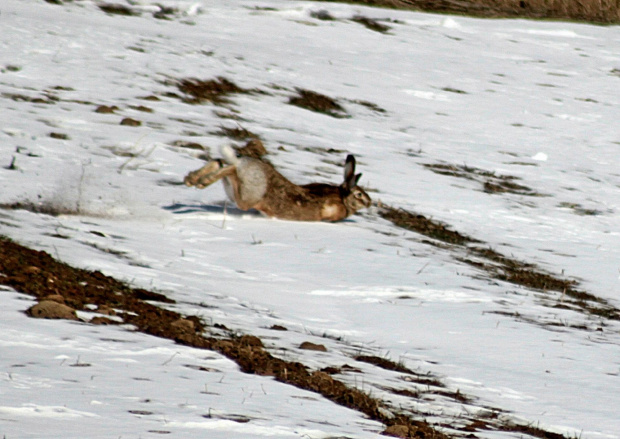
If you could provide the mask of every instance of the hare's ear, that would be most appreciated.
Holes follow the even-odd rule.
[[[362,176],[362,173],[360,173],[356,175],[354,181],[354,186],[358,186],[357,185],[359,181]]]
[[[345,189],[349,190],[355,186],[357,181],[359,177],[355,175],[355,169],[356,163],[354,155],[349,154],[346,159],[344,170],[344,181],[343,186],[344,184]]]

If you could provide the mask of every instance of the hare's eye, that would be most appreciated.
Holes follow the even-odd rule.
[[[358,191],[356,191],[354,195],[357,199],[358,199],[362,198],[362,193]]]

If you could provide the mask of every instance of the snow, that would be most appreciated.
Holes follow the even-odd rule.
[[[201,191],[172,184],[203,164],[196,151],[171,145],[176,140],[199,142],[215,154],[227,139],[214,134],[222,126],[241,126],[261,136],[276,167],[296,182],[340,181],[345,153],[315,153],[329,148],[354,153],[372,198],[432,217],[506,255],[534,263],[556,275],[579,279],[580,287],[619,306],[620,234],[619,109],[620,28],[569,23],[474,19],[328,3],[238,0],[165,3],[181,10],[168,21],[152,18],[159,2],[138,1],[139,16],[106,15],[90,0],[61,5],[4,0],[0,8],[0,142],[0,203],[42,203],[79,211],[78,215],[49,216],[20,210],[0,210],[0,233],[69,263],[165,293],[177,302],[173,309],[261,337],[273,354],[300,361],[313,368],[355,363],[351,356],[360,351],[402,362],[411,369],[438,376],[452,389],[476,399],[474,407],[498,407],[515,419],[583,439],[619,439],[620,324],[584,314],[546,306],[539,292],[490,279],[448,251],[425,243],[425,237],[396,228],[371,210],[338,224],[284,222],[222,206],[225,196],[220,184]],[[29,297],[4,289],[0,314],[0,433],[5,437],[148,437],[169,433],[168,437],[377,437],[382,426],[318,396],[262,377],[241,374],[235,364],[213,352],[195,350],[117,327],[29,319],[21,312],[33,304]],[[356,364],[365,374],[340,377],[350,384],[423,413],[432,422],[455,422],[473,406],[444,400],[395,400],[384,388],[397,386],[395,374]],[[165,93],[179,93],[169,80],[187,78],[212,79],[218,75],[263,93],[234,95],[229,106],[189,105]],[[468,166],[515,177],[542,196],[484,193],[478,182],[436,174],[422,165],[438,163]],[[297,86],[337,98],[351,117],[337,119],[286,104]],[[382,35],[347,19],[357,15],[386,20],[391,29]],[[296,349],[306,339],[327,346],[327,354]],[[336,21],[318,21],[310,12],[326,9]],[[97,105],[117,105],[116,114],[95,113]],[[139,128],[119,125],[124,116],[143,121]],[[476,432],[480,438],[515,437],[509,433]],[[386,112],[374,111],[359,101],[374,103]],[[287,327],[286,333],[267,329],[275,324]],[[65,133],[68,139],[51,138],[50,132]]]

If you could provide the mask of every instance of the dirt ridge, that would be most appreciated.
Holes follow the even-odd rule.
[[[53,258],[47,252],[32,250],[0,235],[0,284],[9,286],[22,293],[30,295],[42,302],[59,301],[72,310],[92,309],[94,304],[102,314],[113,314],[117,319],[98,316],[90,320],[90,324],[130,324],[143,333],[175,341],[180,344],[196,348],[213,350],[236,362],[245,373],[273,376],[278,381],[320,394],[333,402],[358,411],[385,425],[384,435],[406,438],[429,439],[446,439],[462,436],[447,435],[440,427],[401,413],[395,413],[393,409],[368,393],[351,387],[330,375],[326,370],[311,370],[300,362],[288,361],[275,357],[267,351],[259,338],[252,335],[239,336],[228,329],[229,336],[206,336],[210,329],[197,316],[185,316],[159,306],[154,303],[173,304],[173,300],[160,293],[132,287],[100,272],[74,268]],[[533,427],[500,420],[484,418],[474,420],[463,428],[444,426],[461,432],[472,439],[478,436],[470,432],[480,430],[499,431],[513,431],[544,439],[565,439],[564,436]],[[396,372],[419,375],[397,363],[371,356],[361,356],[355,360]],[[213,329],[228,330],[222,325],[214,324]],[[467,397],[458,393],[450,397],[459,397],[466,401]],[[420,377],[428,381],[430,377]]]

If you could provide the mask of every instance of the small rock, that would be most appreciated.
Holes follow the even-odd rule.
[[[97,113],[107,114],[111,114],[115,112],[115,111],[119,109],[117,106],[113,106],[101,105],[97,107],[95,111]]]
[[[122,120],[120,124],[126,126],[130,126],[134,127],[141,126],[142,124],[142,122],[128,117],[123,119]]]
[[[299,346],[300,349],[318,351],[323,352],[327,352],[327,348],[323,345],[319,344],[315,344],[311,342],[304,342]]]
[[[28,315],[35,318],[54,319],[79,320],[74,309],[64,304],[51,300],[44,300],[33,306],[26,311]]]
[[[141,105],[138,106],[131,106],[130,108],[134,109],[134,110],[148,113],[152,113],[155,112],[151,108]]]
[[[55,132],[51,132],[49,135],[51,138],[61,140],[69,140],[69,136],[67,134],[63,133]]]
[[[289,330],[285,327],[284,326],[275,324],[276,325],[272,325],[269,329],[274,330],[281,331],[285,331]]]

